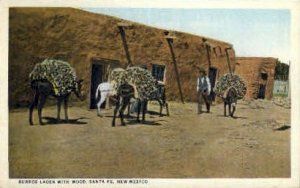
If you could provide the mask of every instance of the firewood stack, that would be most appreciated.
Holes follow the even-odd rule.
[[[140,67],[130,67],[123,71],[119,70],[113,70],[111,76],[111,81],[115,83],[115,87],[116,91],[118,87],[122,84],[126,83],[131,85],[135,88],[136,92],[135,97],[137,97],[143,99],[150,99],[158,93],[157,84],[157,80],[152,76],[150,71],[147,70]]]
[[[221,97],[223,96],[225,91],[230,87],[234,87],[238,93],[238,99],[242,99],[245,95],[247,91],[247,88],[245,83],[238,75],[232,74],[226,74],[222,76],[216,83],[214,90],[217,96]]]
[[[45,80],[50,82],[52,84],[55,94],[55,95],[60,96],[70,93],[72,90],[72,88],[76,87],[77,82],[76,81],[77,78],[74,70],[70,65],[69,63],[64,61],[52,59],[46,59],[41,63],[36,64],[33,70],[30,74],[29,77],[31,82],[34,81],[41,81]]]

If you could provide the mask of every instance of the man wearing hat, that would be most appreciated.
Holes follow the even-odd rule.
[[[198,103],[198,114],[200,114],[204,111],[202,111],[202,106],[205,101],[207,112],[208,114],[210,111],[210,104],[209,97],[211,90],[211,86],[210,81],[206,74],[206,72],[204,68],[200,68],[199,71],[199,76],[197,80],[197,85]]]

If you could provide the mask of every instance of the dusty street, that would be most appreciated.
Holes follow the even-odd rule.
[[[118,118],[116,127],[111,127],[111,120],[112,110],[103,110],[104,118],[96,117],[96,111],[74,105],[69,110],[70,124],[53,124],[51,118],[56,117],[56,106],[46,107],[43,112],[44,122],[50,122],[44,126],[38,126],[37,111],[34,111],[34,126],[29,126],[27,109],[17,109],[9,112],[9,170],[10,178],[41,178],[45,177],[52,178],[74,178],[78,177],[87,178],[145,177],[152,178],[217,178],[230,177],[240,178],[245,177],[249,178],[266,177],[290,177],[290,110],[276,105],[269,101],[258,101],[250,102],[240,101],[237,107],[236,118],[223,117],[223,104],[212,106],[212,113],[196,115],[196,103],[190,103],[183,104],[170,102],[170,117],[160,117],[155,114],[147,115],[147,124],[138,124],[132,119],[126,119],[127,126],[121,126]],[[158,111],[158,105],[150,104],[149,111]]]

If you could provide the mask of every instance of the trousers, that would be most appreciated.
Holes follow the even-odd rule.
[[[203,111],[202,112],[202,107],[203,103],[205,103],[207,112],[209,113],[210,111],[210,102],[209,97],[206,93],[200,92],[198,92],[198,114],[202,113]]]

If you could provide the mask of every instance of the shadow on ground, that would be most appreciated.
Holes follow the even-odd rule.
[[[160,113],[155,111],[149,111],[147,112],[151,115],[155,115],[160,116]],[[162,116],[168,116],[166,114],[162,113]]]
[[[77,125],[87,124],[87,122],[84,122],[78,120],[86,119],[88,118],[82,117],[76,119],[72,119],[66,120],[62,119],[58,121],[56,118],[50,117],[44,117],[42,118],[48,122],[43,122],[44,124],[53,125],[58,124],[56,125],[61,124],[79,124]]]
[[[230,117],[228,114],[226,117],[223,115],[217,115],[217,117],[223,117],[227,118],[240,119],[249,119],[246,117],[240,116],[236,116]]]
[[[289,127],[291,126],[286,125],[283,126],[275,129],[273,130],[278,131],[283,131],[291,128]]]
[[[146,121],[148,120],[137,122],[135,118],[134,120],[128,120],[126,124],[128,125],[132,125],[139,124],[145,125],[158,126],[162,124],[157,122],[159,121]]]

